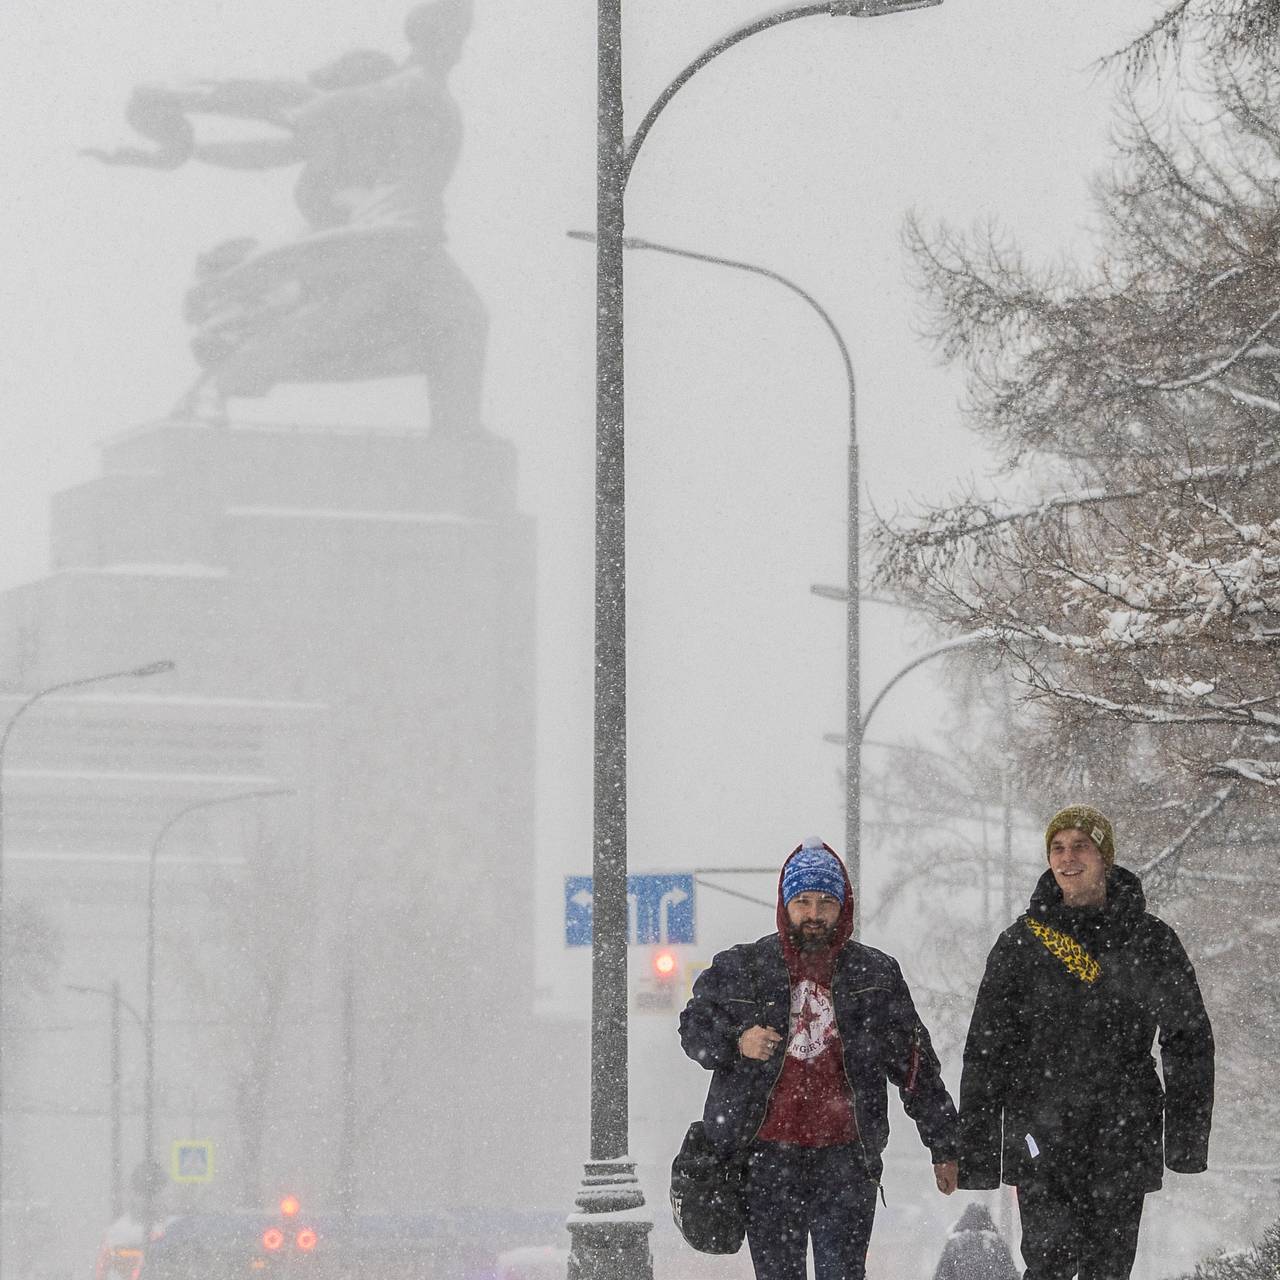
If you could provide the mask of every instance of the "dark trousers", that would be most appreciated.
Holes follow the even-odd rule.
[[[876,1185],[867,1174],[858,1144],[811,1148],[762,1141],[752,1150],[749,1169],[747,1237],[757,1280],[805,1280],[807,1243],[812,1236],[816,1280],[863,1280],[867,1248],[874,1218]]]
[[[1128,1280],[1135,1258],[1144,1199],[1144,1192],[1083,1180],[1076,1186],[1031,1183],[1017,1187],[1022,1233],[1021,1249],[1026,1268],[1024,1280],[1068,1280],[1078,1273],[1079,1280]]]

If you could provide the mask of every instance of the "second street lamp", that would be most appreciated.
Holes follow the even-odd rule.
[[[840,597],[846,602],[846,744],[845,779],[846,801],[845,861],[854,893],[855,911],[859,911],[860,889],[861,766],[858,733],[860,721],[860,600],[860,476],[857,425],[857,399],[855,374],[848,346],[829,312],[810,293],[777,271],[753,263],[651,241],[640,237],[625,236],[622,242],[625,250],[646,250],[733,269],[772,280],[801,298],[815,312],[833,338],[842,361],[847,386],[846,549],[846,587]],[[595,238],[590,232],[570,231],[569,237],[590,242]],[[855,917],[854,938],[859,936],[859,917]]]
[[[4,1247],[3,1215],[4,1121],[3,1059],[4,1027],[4,928],[4,855],[5,851],[4,770],[5,753],[12,733],[19,720],[38,702],[58,693],[118,679],[141,679],[175,670],[175,663],[166,659],[127,669],[113,671],[57,682],[26,697],[9,716],[0,732],[0,1270],[3,1269]]]

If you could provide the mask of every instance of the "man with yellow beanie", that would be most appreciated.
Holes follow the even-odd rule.
[[[1045,830],[1047,869],[1039,879],[1025,913],[999,936],[986,964],[965,1046],[960,1096],[959,1186],[971,1189],[995,1188],[1002,1181],[1017,1188],[1027,1280],[1126,1280],[1135,1259],[1144,1195],[1161,1187],[1163,1168],[1187,1174],[1205,1170],[1213,1100],[1214,1043],[1192,964],[1172,928],[1146,910],[1140,879],[1117,863],[1113,824],[1095,808],[1077,803],[1058,812]],[[1151,1048],[1158,1032],[1163,1089]]]

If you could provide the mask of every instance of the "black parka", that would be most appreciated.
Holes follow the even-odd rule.
[[[1172,928],[1146,911],[1141,883],[1134,874],[1118,866],[1108,872],[1106,905],[1097,909],[1067,909],[1051,870],[1041,876],[1025,914],[999,937],[987,961],[965,1046],[961,1091],[960,1187],[977,1189],[1042,1180],[1069,1183],[1081,1179],[1149,1192],[1161,1186],[1163,1166],[1184,1174],[1205,1170],[1213,1099],[1214,1043],[1192,964]],[[1158,1029],[1163,1089],[1151,1050]]]
[[[906,1110],[936,1163],[956,1158],[955,1110],[941,1078],[939,1063],[896,961],[879,950],[851,941],[841,947],[833,974],[832,997],[836,1022],[843,1046],[845,1072],[852,1091],[861,1151],[869,1176],[879,1179],[888,1130],[886,1079],[897,1085]],[[790,979],[778,933],[717,953],[711,966],[697,978],[691,999],[680,1017],[680,1037],[686,1054],[714,1073],[704,1109],[704,1130],[715,1147],[726,1153],[749,1146],[765,1119],[769,1098],[784,1063],[782,1054],[767,1062],[744,1058],[737,1045],[742,1032],[754,1025],[772,1027],[785,1041],[789,1033]]]

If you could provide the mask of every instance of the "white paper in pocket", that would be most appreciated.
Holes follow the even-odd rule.
[[[1025,1140],[1029,1153],[1034,1160],[1040,1153],[1038,1146],[1033,1137],[1029,1133],[1025,1136]]]

